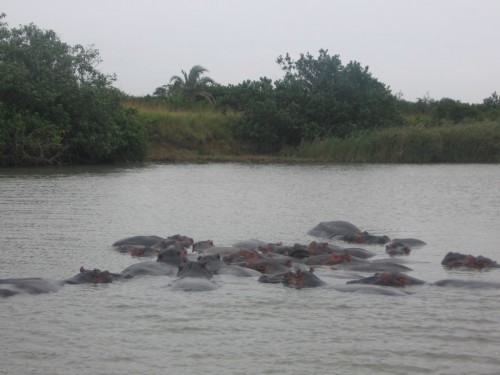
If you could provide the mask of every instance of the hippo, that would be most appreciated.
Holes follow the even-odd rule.
[[[208,249],[209,248],[214,247],[214,242],[211,240],[206,240],[202,241],[199,241],[194,243],[192,247],[192,251],[202,253],[204,249]]]
[[[448,252],[441,262],[442,265],[449,268],[454,268],[461,267],[477,269],[492,268],[496,268],[500,267],[497,262],[485,257],[481,256],[482,255],[477,256],[467,255],[456,252]]]
[[[309,265],[334,265],[351,261],[349,253],[332,252],[331,254],[327,254],[312,256],[303,260],[304,264]]]
[[[318,237],[328,238],[332,238],[349,234],[356,233],[361,233],[361,230],[350,222],[337,220],[338,221],[321,222],[313,228],[308,231],[307,234]]]
[[[316,241],[311,241],[307,249],[310,255],[311,256],[327,254],[329,254],[333,252],[337,252],[342,251],[342,247],[324,242],[319,243]]]
[[[238,253],[242,250],[246,250],[241,248],[235,247],[226,247],[214,246],[212,247],[206,248],[198,252],[205,255],[215,255],[220,254],[221,256],[222,257],[236,253]]]
[[[177,234],[176,235],[170,236],[166,238],[161,237],[152,235],[148,236],[135,236],[126,238],[115,242],[112,246],[119,248],[123,246],[140,246],[156,248],[165,248],[173,244],[177,244],[184,248],[188,248],[192,246],[194,242],[192,238],[183,235]]]
[[[294,272],[289,271],[284,273],[282,277],[282,284],[285,286],[297,289],[317,287],[325,285],[325,282],[320,279],[315,275],[313,274],[314,270],[312,267],[309,271],[298,269]]]
[[[352,262],[342,264],[340,265],[342,269],[359,272],[401,272],[412,271],[412,269],[403,265],[388,261],[380,261],[376,262],[362,261],[354,262],[350,261]]]
[[[150,261],[143,261],[131,265],[122,270],[121,274],[127,276],[125,275],[135,276],[147,276],[145,275],[154,276],[171,276],[176,275],[177,271],[177,266],[171,265],[164,262]]]
[[[332,288],[340,292],[347,293],[347,292],[361,294],[387,295],[390,296],[408,296],[408,292],[403,291],[376,285],[353,284],[351,285],[343,285],[335,286]]]
[[[186,253],[185,249],[178,245],[171,245],[165,249],[161,249],[157,257],[157,262],[162,262],[170,265],[177,266],[182,265],[180,264],[186,263]]]
[[[221,258],[219,254],[215,255],[202,255],[198,257],[197,261],[202,264],[205,264],[207,269],[214,274],[219,275],[227,275],[243,277],[249,277],[256,276],[260,275],[260,272],[249,268],[236,265],[226,264]]]
[[[179,264],[177,275],[179,278],[188,277],[198,277],[210,279],[213,277],[213,273],[209,270],[206,263],[189,261],[185,263],[180,265]]]
[[[122,279],[131,278],[133,275],[118,274],[109,272],[108,270],[102,271],[98,269],[87,270],[83,267],[80,268],[80,273],[70,278],[63,281],[67,284],[74,284],[91,283],[95,284],[102,283],[110,283],[117,279]]]
[[[357,248],[352,247],[348,248],[343,248],[339,251],[343,253],[348,253],[351,257],[352,258],[363,259],[368,259],[373,257],[378,254],[375,253],[375,252],[367,250],[362,248]]]
[[[213,254],[211,255],[202,255],[198,256],[197,260],[200,264],[204,264],[208,270],[215,274],[219,270],[227,264],[222,260],[220,255],[218,254]]]
[[[160,250],[160,248],[148,246],[140,245],[121,245],[116,247],[117,250],[122,253],[127,253],[134,257],[150,257],[157,256]]]
[[[261,275],[261,273],[260,272],[250,268],[238,266],[239,265],[224,265],[224,266],[215,272],[215,274],[220,275],[227,275],[239,277],[257,277]]]
[[[263,258],[261,259],[253,260],[246,262],[246,267],[260,272],[266,274],[273,274],[288,271],[290,268],[282,264],[269,258]]]
[[[384,244],[390,241],[389,237],[385,236],[386,235],[380,236],[372,235],[365,231],[363,232],[357,227],[350,222],[337,220],[338,221],[321,222],[306,233],[312,236],[330,238],[341,240],[352,243],[380,244]]]
[[[172,283],[172,287],[174,290],[195,291],[207,291],[217,289],[217,285],[211,280],[213,277],[213,273],[207,269],[207,264],[198,262],[188,261],[188,262],[180,265],[177,274],[178,278]]]
[[[409,255],[411,251],[411,249],[407,246],[404,243],[391,241],[391,242],[386,245],[386,253],[391,256],[405,255]]]
[[[288,246],[279,244],[268,244],[259,247],[259,251],[264,254],[268,254],[271,253],[283,255],[291,257],[298,259],[302,259],[311,256],[308,250],[308,246],[301,244],[296,243],[292,246]]]
[[[290,271],[285,271],[287,272],[282,272],[274,274],[261,274],[258,279],[258,282],[265,283],[277,284],[281,284],[283,281],[284,274]]]
[[[384,244],[390,241],[389,237],[384,235],[380,236],[370,234],[365,231],[358,233],[351,233],[344,235],[335,237],[346,242],[361,244]]]
[[[400,243],[411,248],[415,248],[423,246],[427,245],[426,244],[426,242],[418,239],[412,238],[394,238],[391,242]]]
[[[372,276],[360,279],[348,281],[347,284],[365,284],[385,286],[404,287],[408,285],[421,285],[425,283],[424,281],[414,278],[402,273],[396,272],[385,272],[381,273],[377,273]]]
[[[227,264],[243,262],[245,262],[262,258],[262,255],[258,252],[254,250],[242,249],[241,248],[238,252],[232,253],[227,255],[222,258],[223,262]]]
[[[184,235],[177,234],[172,236],[167,237],[166,241],[174,241],[181,246],[186,249],[190,247],[194,244],[194,240],[193,239],[189,237]]]
[[[0,297],[8,297],[20,294],[39,294],[57,292],[64,284],[64,282],[56,280],[40,278],[11,278],[9,279],[0,279]]]
[[[148,236],[141,235],[143,236],[135,236],[122,239],[115,242],[112,246],[134,245],[147,246],[152,246],[159,243],[161,241],[165,239],[166,238],[152,235]]]
[[[435,286],[450,287],[467,288],[472,289],[500,289],[500,283],[492,282],[477,280],[471,280],[449,279],[443,279],[445,280],[440,280],[430,284]]]
[[[282,244],[281,242],[277,243],[267,243],[263,241],[255,239],[249,239],[251,240],[246,240],[237,242],[232,246],[251,250],[258,250],[260,247],[265,248],[266,246],[270,246],[274,245],[281,246]]]

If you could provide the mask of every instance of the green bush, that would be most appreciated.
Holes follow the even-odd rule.
[[[91,47],[85,48],[79,45],[70,46],[62,42],[54,31],[44,31],[32,24],[18,28],[9,29],[6,23],[0,23],[0,165],[6,166],[27,165],[46,165],[72,163],[94,163],[130,160],[141,160],[147,154],[147,131],[137,120],[133,111],[126,110],[121,104],[125,96],[111,85],[116,77],[100,73],[95,67],[100,62],[98,51]]]

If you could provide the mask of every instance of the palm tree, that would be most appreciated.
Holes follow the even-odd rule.
[[[200,65],[196,65],[191,68],[188,75],[184,70],[181,70],[183,77],[177,76],[175,75],[170,78],[170,83],[174,92],[182,93],[189,103],[193,103],[196,96],[201,96],[213,105],[215,104],[215,98],[205,89],[210,85],[215,84],[215,81],[209,77],[201,77],[202,74],[209,71]]]

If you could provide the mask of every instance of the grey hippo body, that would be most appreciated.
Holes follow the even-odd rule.
[[[39,294],[56,292],[64,285],[64,281],[41,278],[12,278],[8,279],[0,279],[0,297],[8,297],[20,294]]]
[[[298,269],[294,272],[289,271],[283,274],[282,283],[285,286],[297,289],[319,287],[325,285],[325,282],[319,278],[313,273],[313,268],[308,271],[300,269]]]
[[[335,221],[321,222],[313,228],[308,231],[307,233],[312,236],[337,239],[351,243],[366,244],[384,244],[390,241],[389,237],[384,235],[380,236],[371,234],[365,231],[361,231],[357,226],[349,222],[340,220]]]
[[[189,261],[181,265],[180,264],[177,274],[178,278],[171,285],[174,290],[193,291],[209,291],[219,288],[213,281],[213,274],[207,267],[206,263]]]

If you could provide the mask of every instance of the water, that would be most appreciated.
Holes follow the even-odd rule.
[[[315,271],[329,286],[320,289],[292,290],[279,285],[261,284],[255,278],[217,277],[218,290],[202,293],[172,291],[169,277],[146,277],[105,285],[67,285],[55,294],[23,295],[0,299],[1,360],[0,374],[69,374],[85,372],[97,374],[293,374],[311,373],[360,374],[497,374],[500,367],[500,289],[439,288],[428,284],[406,288],[411,294],[400,297],[339,292],[331,287],[347,281],[333,277],[333,271],[326,267]],[[313,239],[305,233],[322,220],[347,220],[367,231],[392,237],[415,237],[425,240],[429,245],[412,251],[405,264],[414,269],[409,275],[431,282],[446,278],[500,282],[500,270],[483,271],[445,270],[439,263],[448,251],[482,255],[500,261],[500,165],[364,165],[316,166],[211,164],[207,165],[151,165],[123,168],[104,167],[0,170],[0,278],[21,277],[71,278],[81,267],[107,269],[117,272],[139,260],[114,251],[110,245],[118,239],[139,234],[173,235],[180,232],[197,240],[211,239],[218,245],[229,245],[240,240],[255,238],[269,242],[308,243]],[[384,247],[375,245],[366,247],[384,258]]]

